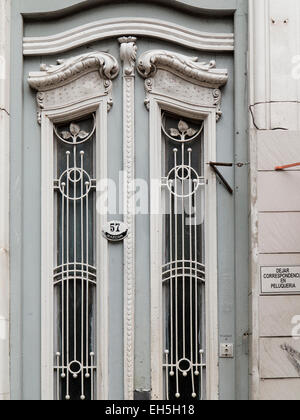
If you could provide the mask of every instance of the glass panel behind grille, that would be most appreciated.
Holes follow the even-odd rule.
[[[95,193],[96,187],[94,153],[95,143],[95,116],[60,126],[55,126],[55,147],[56,163],[54,171],[55,208],[56,220],[56,229],[55,233],[56,255],[54,274],[54,318],[55,350],[54,359],[55,395],[57,400],[90,400],[95,398],[96,384],[96,303],[97,269],[95,265]]]
[[[165,351],[163,357],[164,383],[165,398],[169,400],[188,399],[205,399],[205,393],[205,285],[204,213],[204,176],[203,146],[202,135],[203,125],[202,121],[198,122],[183,120],[173,115],[164,113],[162,117],[163,143],[164,152],[163,177],[165,213],[164,224],[164,245],[165,251],[162,274],[164,309],[164,341]]]

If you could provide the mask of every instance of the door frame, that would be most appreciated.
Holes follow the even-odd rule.
[[[218,291],[217,246],[217,207],[216,176],[205,163],[204,168],[204,177],[208,184],[205,185],[205,267],[206,335],[206,352],[207,358],[206,377],[207,399],[216,401],[219,397],[218,344]],[[161,401],[163,394],[163,373],[162,369],[163,341],[163,328],[162,287],[161,283],[163,246],[162,235],[162,216],[156,213],[162,208],[162,194],[161,183],[155,183],[155,188],[151,188],[151,271],[151,359],[152,399]],[[183,117],[204,120],[204,162],[216,161],[216,108],[203,106],[189,105],[179,100],[167,99],[158,95],[150,94],[150,134],[149,138],[150,146],[150,180],[161,180],[162,156],[161,110]]]
[[[11,132],[10,142],[11,148],[10,173],[10,203],[11,207],[10,222],[10,237],[11,259],[14,263],[10,268],[11,332],[11,381],[12,399],[22,399],[23,391],[22,330],[21,330],[23,311],[22,299],[23,281],[23,271],[24,223],[22,211],[24,194],[22,181],[24,168],[22,147],[23,141],[23,102],[24,96],[23,53],[22,49],[24,21],[28,19],[44,19],[68,16],[75,12],[107,2],[106,0],[94,0],[92,6],[90,1],[82,0],[65,0],[63,7],[60,0],[45,1],[41,3],[34,0],[12,0],[11,51],[11,68],[15,69],[11,74]],[[144,0],[152,3],[163,4],[196,14],[207,13],[211,15],[234,17],[235,48],[234,56],[235,82],[235,164],[248,162],[248,118],[247,81],[248,9],[248,0],[199,0],[196,7],[194,0]],[[235,328],[236,334],[235,338],[236,350],[235,360],[236,370],[235,382],[236,386],[236,399],[249,399],[249,385],[245,378],[249,378],[248,363],[248,354],[245,350],[245,339],[249,332],[249,317],[248,313],[249,301],[248,295],[249,285],[249,267],[248,258],[249,250],[248,213],[249,205],[248,168],[246,164],[235,177],[234,197],[235,205],[235,276],[237,280],[235,287],[236,323]],[[121,0],[109,0],[117,3]]]
[[[107,118],[108,100],[106,96],[51,111],[43,111],[41,117],[41,183],[42,187],[41,200],[42,206],[41,235],[42,239],[41,272],[41,293],[42,297],[41,318],[42,331],[41,344],[41,394],[42,400],[54,400],[54,373],[53,369],[54,341],[54,318],[53,314],[54,296],[53,282],[54,240],[54,200],[53,181],[54,159],[54,124],[65,122],[95,113],[96,135],[96,145],[95,149],[96,163],[96,179],[107,179]],[[101,227],[107,223],[107,214],[101,213],[95,217],[96,235],[96,263],[98,281],[96,289],[97,311],[97,352],[97,399],[108,399],[108,242],[101,233]]]

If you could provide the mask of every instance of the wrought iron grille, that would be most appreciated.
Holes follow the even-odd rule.
[[[54,316],[55,352],[54,356],[55,398],[59,400],[91,400],[95,398],[96,388],[96,367],[97,363],[96,340],[96,304],[97,270],[95,263],[95,242],[94,238],[95,224],[95,198],[96,184],[94,155],[95,139],[95,115],[75,123],[71,122],[67,125],[54,127],[55,141],[55,153],[56,159],[54,171],[54,182],[56,225],[55,233],[56,251],[56,260],[54,272]]]
[[[163,145],[165,158],[162,170],[165,175],[162,180],[166,213],[164,227],[164,240],[165,248],[164,263],[162,269],[162,280],[164,307],[164,341],[163,370],[165,399],[169,400],[188,399],[205,399],[205,372],[206,368],[205,355],[205,257],[204,234],[204,187],[205,183],[204,176],[203,143],[202,138],[203,122],[183,121],[170,114],[163,113],[162,118]]]

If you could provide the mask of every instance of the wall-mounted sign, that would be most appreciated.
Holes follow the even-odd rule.
[[[103,234],[106,239],[113,242],[117,242],[122,241],[127,237],[128,233],[128,228],[126,224],[122,222],[118,221],[111,221],[106,224],[103,229]]]
[[[300,266],[275,266],[271,267],[261,267],[261,292],[264,294],[300,294]]]

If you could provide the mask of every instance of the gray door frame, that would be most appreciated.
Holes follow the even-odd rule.
[[[30,308],[25,308],[22,296],[24,290],[23,273],[24,263],[26,259],[24,237],[24,232],[29,229],[34,230],[34,226],[29,226],[23,211],[24,180],[26,176],[24,163],[28,157],[23,149],[23,104],[26,81],[24,79],[22,46],[24,22],[33,19],[40,19],[45,20],[55,17],[68,17],[74,12],[107,3],[123,3],[119,0],[84,0],[64,0],[64,7],[61,0],[42,1],[32,0],[12,0],[11,56],[11,127],[10,198],[11,214],[10,216],[11,269],[11,394],[13,399],[22,399],[24,395],[23,391],[24,379],[22,338],[27,333],[22,326],[22,320],[25,313],[30,317]],[[235,139],[234,164],[245,163],[242,167],[235,166],[234,193],[235,221],[235,346],[236,350],[235,359],[235,379],[236,399],[248,399],[249,395],[248,376],[249,378],[247,340],[249,329],[248,301],[249,279],[249,271],[248,258],[249,253],[248,212],[249,207],[248,166],[248,121],[247,74],[248,0],[168,0],[148,0],[144,3],[159,4],[164,4],[177,9],[195,14],[208,13],[217,17],[234,16],[235,48],[234,60],[235,76]],[[26,208],[27,214],[31,210]],[[37,135],[40,130],[37,126]]]

